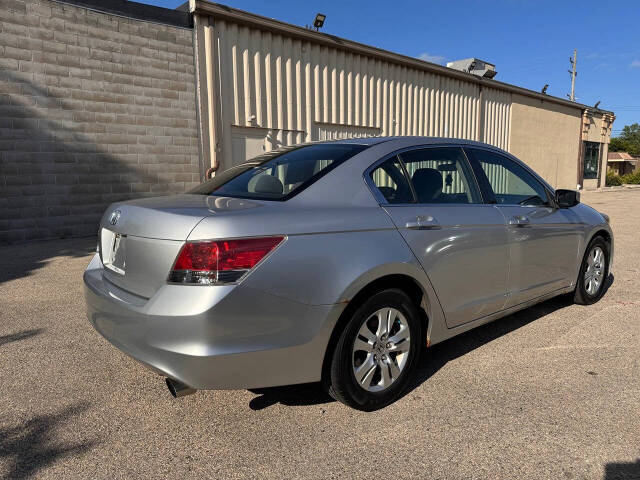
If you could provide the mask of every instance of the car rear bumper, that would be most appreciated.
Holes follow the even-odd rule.
[[[196,286],[168,285],[161,287],[151,299],[134,296],[115,286],[102,276],[103,268],[98,255],[91,261],[84,274],[84,285],[88,319],[99,333],[119,349],[159,373],[198,389],[220,389],[253,388],[319,381],[325,352],[333,328],[342,308],[338,305],[311,306],[269,294],[244,286]]]

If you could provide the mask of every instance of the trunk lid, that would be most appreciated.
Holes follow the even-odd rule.
[[[207,197],[200,195],[186,195],[181,195],[147,198],[130,201],[111,205],[102,217],[101,226],[119,234],[155,239],[184,241],[191,231],[202,219],[211,214],[207,202]],[[117,218],[113,216],[115,211]]]
[[[148,198],[113,204],[107,210],[103,216],[100,225],[100,255],[105,267],[104,275],[107,280],[126,291],[145,298],[151,298],[159,288],[166,283],[171,268],[182,246],[192,230],[205,218],[219,213],[252,208],[259,205],[248,200],[185,194],[171,196]]]

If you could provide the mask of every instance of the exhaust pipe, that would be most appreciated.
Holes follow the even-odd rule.
[[[197,390],[188,386],[181,382],[166,377],[166,384],[172,396],[175,398],[183,397],[189,395],[194,394]]]

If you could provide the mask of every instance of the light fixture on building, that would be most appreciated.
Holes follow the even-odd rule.
[[[546,94],[547,90],[549,86],[549,84],[545,84],[541,91],[541,93]]]
[[[326,15],[319,13],[315,17],[313,25],[315,28],[318,32],[320,28],[322,28],[326,18]]]

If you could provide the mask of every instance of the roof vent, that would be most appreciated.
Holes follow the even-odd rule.
[[[475,58],[466,59],[450,62],[447,63],[447,67],[487,78],[492,78],[498,73],[495,69],[495,65],[489,63]]]

